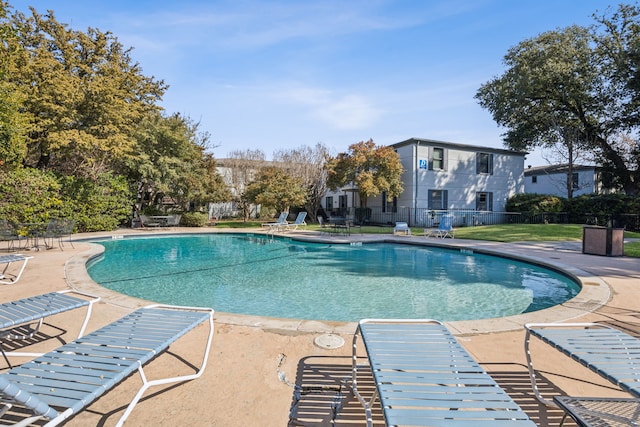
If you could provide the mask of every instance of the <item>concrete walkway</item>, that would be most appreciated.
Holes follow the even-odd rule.
[[[153,390],[135,409],[127,425],[149,425],[170,426],[181,424],[196,426],[329,426],[335,401],[341,402],[334,426],[364,426],[364,415],[359,404],[340,384],[350,373],[350,343],[356,325],[351,323],[298,321],[216,313],[216,334],[208,369],[202,378],[185,384]],[[577,297],[559,307],[531,314],[479,321],[451,322],[449,326],[464,346],[531,416],[541,426],[558,425],[561,413],[541,406],[533,397],[528,379],[523,347],[525,322],[550,321],[595,321],[607,323],[640,337],[640,304],[637,288],[640,284],[640,259],[621,257],[615,258],[581,254],[581,242],[501,243],[452,239],[427,239],[421,236],[355,235],[346,238],[307,232],[289,233],[300,239],[328,239],[332,241],[394,241],[406,243],[440,245],[478,252],[493,252],[562,269],[582,282],[583,289]],[[94,329],[120,317],[145,302],[108,291],[92,282],[84,269],[85,261],[99,252],[99,246],[77,241],[74,248],[29,252],[34,255],[19,284],[0,287],[0,302],[71,287],[99,294],[104,300],[96,307],[90,327]],[[557,352],[534,346],[533,351],[540,355],[541,383],[544,393],[597,396],[627,396],[614,386]],[[69,422],[69,426],[114,425],[137,386],[137,379],[132,377]],[[50,320],[46,334],[54,338],[33,345],[46,351],[55,347],[70,334],[76,321],[73,315],[60,315]],[[198,343],[188,342],[154,361],[157,370],[173,370],[180,360],[187,360],[195,354],[188,349]],[[343,338],[347,344],[336,349],[321,348],[314,344],[315,339],[328,333]],[[200,232],[204,230],[176,229],[166,230],[126,230],[110,233],[108,237],[128,234],[147,235],[182,232]],[[383,425],[381,414],[376,412],[376,425]],[[75,236],[76,239],[103,236],[98,234]]]

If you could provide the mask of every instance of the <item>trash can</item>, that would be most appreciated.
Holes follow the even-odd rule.
[[[590,254],[606,256],[623,256],[624,242],[624,229],[620,228],[589,226],[584,226],[583,233],[582,252],[585,254]]]

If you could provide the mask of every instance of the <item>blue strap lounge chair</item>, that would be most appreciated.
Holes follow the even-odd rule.
[[[394,236],[396,234],[400,234],[411,235],[411,231],[407,223],[408,222],[396,222],[395,225],[393,232]]]
[[[533,365],[531,350],[531,338],[535,337],[590,369],[637,398],[640,398],[640,340],[621,331],[602,324],[592,323],[530,323],[525,325],[525,349],[531,382],[536,398],[542,403],[550,407],[559,407],[555,403],[541,395],[536,382],[536,371]]]
[[[99,297],[71,290],[65,290],[35,296],[0,304],[0,351],[10,367],[11,365],[7,356],[26,357],[32,357],[39,356],[39,353],[6,352],[1,343],[7,340],[26,340],[32,338],[40,329],[45,318],[75,309],[86,308],[86,313],[77,337],[83,336],[92,312],[93,304],[99,301]]]
[[[138,371],[143,384],[116,425],[121,426],[149,387],[195,379],[201,376],[206,366],[213,334],[213,309],[153,305],[139,309],[104,327],[22,365],[0,374],[0,397],[6,413],[14,404],[22,414],[26,410],[34,415],[23,421],[27,423],[42,419],[46,420],[46,426],[58,425],[81,411],[132,374]],[[169,348],[171,344],[196,327],[206,322],[210,325],[201,366],[193,374],[155,380],[148,380],[143,369],[144,365]]]
[[[296,230],[301,226],[305,226],[306,224],[305,220],[307,215],[307,212],[299,212],[297,216],[295,221],[292,223],[283,224],[277,227],[278,230],[287,231],[292,231]]]
[[[532,427],[536,426],[512,399],[479,365],[463,348],[441,322],[429,319],[404,320],[398,319],[366,319],[360,321],[353,340],[352,371],[351,385],[355,395],[365,409],[368,427],[373,425],[371,407],[378,397],[387,426],[499,427],[503,426]],[[366,400],[360,393],[358,386],[357,337],[362,336],[376,388],[370,400]]]
[[[263,223],[260,225],[264,228],[268,228],[270,230],[287,223],[288,212],[281,212],[280,216],[276,222],[267,223]]]
[[[443,239],[446,237],[454,238],[455,231],[453,227],[454,227],[455,216],[451,214],[446,214],[441,217],[440,223],[437,228],[428,228],[424,229],[424,236],[427,237],[435,236]]]
[[[21,276],[24,271],[29,260],[33,258],[32,256],[27,256],[20,254],[9,254],[0,256],[0,264],[4,264],[4,268],[0,274],[0,284],[14,284],[18,282]],[[17,272],[13,272],[9,271],[9,268],[13,262],[22,262]]]

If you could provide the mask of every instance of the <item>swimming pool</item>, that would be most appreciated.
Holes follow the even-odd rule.
[[[528,263],[466,251],[401,244],[377,243],[357,245],[302,242],[259,235],[209,234],[95,241],[105,247],[104,254],[88,263],[87,269],[93,280],[105,287],[124,294],[162,303],[214,307],[217,311],[271,317],[316,320],[351,321],[373,317],[400,318],[434,318],[445,321],[481,319],[506,316],[539,310],[559,304],[578,294],[580,288],[577,283],[563,274]]]

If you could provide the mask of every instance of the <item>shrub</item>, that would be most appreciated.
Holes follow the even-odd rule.
[[[108,174],[99,177],[96,182],[70,176],[58,177],[51,173],[32,168],[21,168],[0,175],[0,217],[9,221],[19,223],[45,223],[52,219],[68,218],[76,220],[76,230],[82,232],[112,230],[130,220],[132,193],[123,177],[114,177]]]
[[[566,199],[556,196],[551,195],[531,194],[525,193],[527,194],[518,194],[508,199],[505,208],[507,212],[519,212],[535,214],[541,213],[564,212],[566,209]]]
[[[22,168],[0,174],[0,218],[17,223],[40,223],[47,222],[50,218],[63,217],[63,200],[60,193],[61,186],[53,173],[45,172],[31,168]]]
[[[61,177],[62,191],[64,199],[64,213],[59,217],[66,218],[72,218],[76,220],[76,227],[78,232],[104,231],[117,229],[121,225],[127,224],[131,217],[133,194],[124,177],[104,174],[95,181],[69,176]]]
[[[183,213],[180,223],[181,226],[188,227],[203,227],[207,224],[208,220],[208,215],[203,213],[194,212]]]

